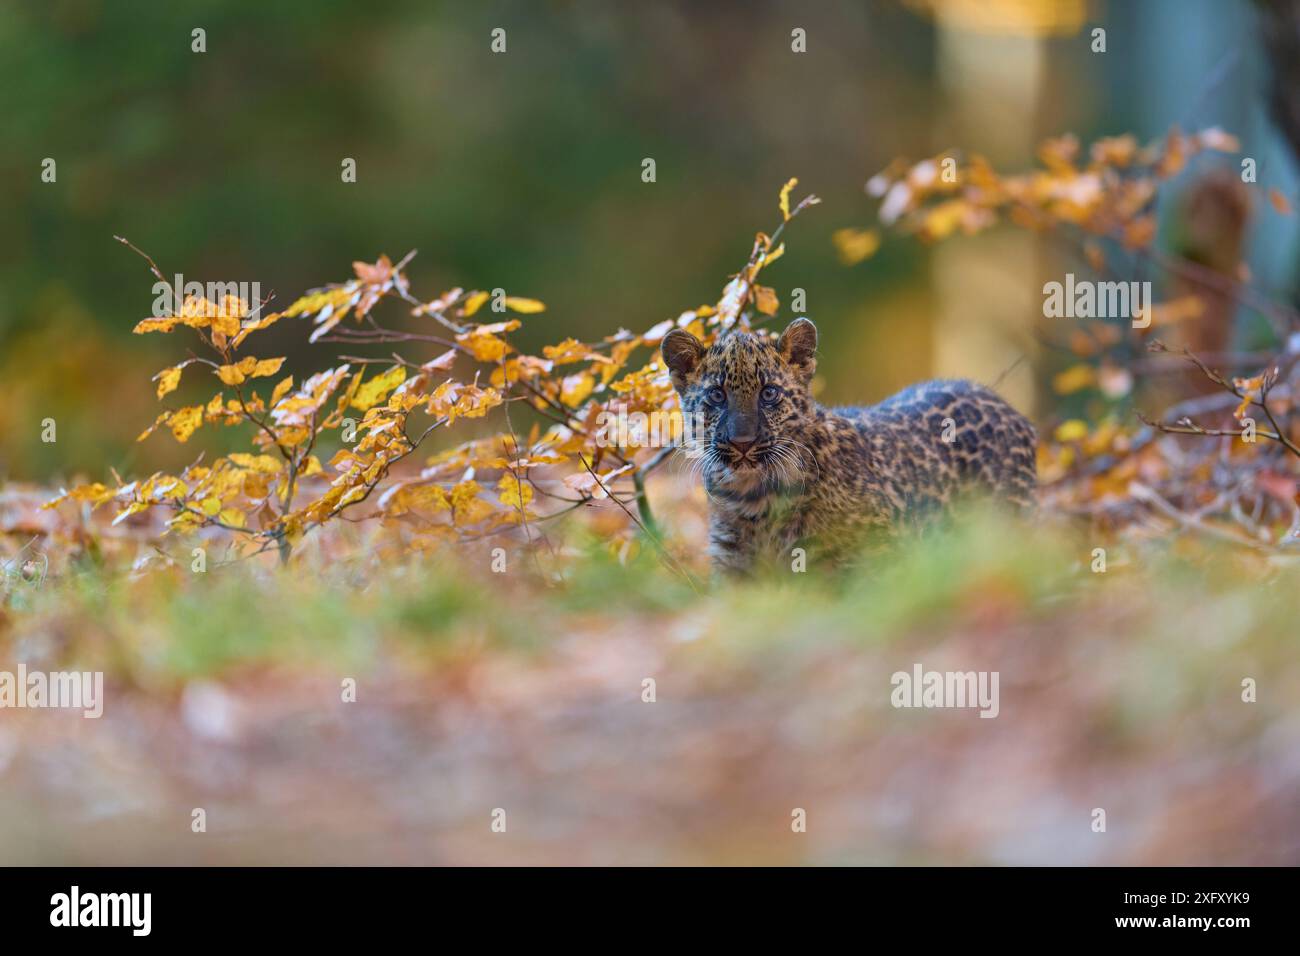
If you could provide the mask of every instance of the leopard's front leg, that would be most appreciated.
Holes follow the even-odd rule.
[[[762,533],[762,519],[758,516],[715,509],[709,515],[709,553],[715,572],[733,577],[749,575],[754,571],[758,562]]]

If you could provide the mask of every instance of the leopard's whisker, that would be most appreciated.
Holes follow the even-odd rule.
[[[797,468],[797,463],[793,460],[790,452],[778,443],[774,443],[771,449],[772,459],[776,476],[780,481],[774,481],[773,486],[790,480],[792,467]]]
[[[785,437],[781,437],[776,440],[783,445],[793,447],[798,454],[801,461],[805,453],[817,471],[816,478],[820,479],[820,467],[815,456],[806,445],[793,439]]]

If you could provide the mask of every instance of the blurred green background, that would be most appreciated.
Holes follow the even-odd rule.
[[[1226,127],[1260,160],[1261,181],[1295,195],[1295,174],[1266,113],[1267,72],[1255,10],[1244,0],[1150,0],[1088,4],[1082,0],[651,3],[202,2],[162,3],[55,0],[39,4],[7,2],[0,23],[0,89],[6,133],[0,152],[0,479],[55,481],[116,467],[125,474],[192,459],[198,448],[132,440],[158,409],[148,375],[183,356],[191,344],[176,336],[132,337],[130,328],[150,311],[152,279],[143,261],[111,238],[120,233],[187,280],[259,282],[281,308],[304,289],[348,277],[351,261],[420,250],[408,274],[424,298],[455,285],[505,289],[549,304],[519,339],[525,347],[628,328],[636,332],[715,297],[747,255],[754,232],[777,224],[776,191],[792,175],[825,200],[790,228],[787,258],[768,274],[786,306],[791,287],[802,287],[823,335],[823,397],[832,401],[872,401],[922,375],[960,374],[987,380],[1035,346],[1030,325],[1041,312],[1041,252],[1031,239],[1006,232],[931,249],[892,236],[877,256],[851,269],[837,261],[832,232],[875,223],[862,183],[897,155],[917,159],[955,145],[1012,169],[1031,164],[1038,140],[1071,129],[1085,139],[1127,131],[1152,139],[1173,124]],[[1287,288],[1294,279],[1295,228],[1273,217],[1251,239],[1250,265],[1260,285]],[[304,326],[288,320],[267,333],[258,354],[288,354],[297,374],[328,365],[347,346],[307,344]],[[1037,394],[1032,362],[1005,383],[1007,394],[1031,411]],[[1097,24],[1107,29],[1107,52],[1092,53],[1088,34]],[[41,420],[58,421],[58,443],[41,443]],[[490,52],[490,31],[506,29],[507,53]],[[657,160],[657,183],[641,182],[642,158]],[[358,182],[341,182],[343,158],[357,160]],[[806,30],[807,53],[791,52],[791,29]],[[57,161],[57,183],[40,181],[44,158]],[[206,53],[191,52],[193,28],[206,30]]]

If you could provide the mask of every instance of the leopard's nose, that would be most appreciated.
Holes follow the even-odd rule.
[[[730,446],[738,453],[742,455],[746,454],[755,444],[755,439],[745,440],[730,439]]]

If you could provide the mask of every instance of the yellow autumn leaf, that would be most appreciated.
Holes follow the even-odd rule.
[[[154,380],[158,382],[157,389],[157,398],[161,398],[178,388],[182,373],[182,366],[174,366],[162,370],[154,376]]]
[[[560,365],[583,361],[610,362],[608,358],[598,353],[594,352],[591,348],[575,339],[570,337],[553,346],[545,346],[542,353],[549,362]]]
[[[489,503],[478,497],[482,487],[473,479],[460,482],[450,490],[449,501],[453,514],[454,523],[461,526],[474,524],[482,520],[492,513],[493,509]]]
[[[147,510],[149,505],[143,502],[132,502],[123,508],[113,519],[112,525],[116,526],[127,519],[136,514],[141,513]]]
[[[257,360],[251,356],[243,359],[238,363],[220,366],[215,372],[224,384],[234,386],[242,383],[257,364]]]
[[[242,319],[247,313],[248,306],[246,302],[238,297],[231,295],[225,295],[222,299],[215,315],[211,317],[210,328],[215,336],[234,337],[239,333]]]
[[[248,377],[267,377],[278,373],[284,361],[284,357],[265,359],[257,361]]]
[[[223,383],[231,386],[238,385],[249,378],[270,376],[277,373],[284,361],[284,357],[261,360],[248,356],[237,363],[220,366],[217,370],[217,374]]]
[[[152,317],[139,321],[133,329],[133,334],[143,334],[155,331],[170,332],[180,323],[180,319],[173,317]]]
[[[406,380],[406,369],[402,366],[398,365],[360,385],[352,396],[350,401],[351,407],[365,411],[385,400],[391,392]]]
[[[925,210],[918,233],[921,239],[930,242],[940,240],[953,234],[957,229],[962,227],[971,213],[972,207],[962,199],[952,199],[937,204]]]
[[[400,514],[412,508],[435,513],[449,509],[451,505],[448,497],[443,488],[435,484],[401,488],[397,496],[398,500],[395,513]]]
[[[242,325],[232,341],[232,346],[237,349],[250,333],[269,327],[283,317],[285,313],[271,312]]]
[[[293,376],[289,375],[278,383],[275,387],[272,393],[269,405],[273,406],[281,400],[288,392],[291,388],[293,383]]]
[[[202,423],[204,406],[189,406],[172,413],[168,419],[168,423],[177,441],[184,443]]]
[[[157,416],[154,422],[137,436],[136,441],[139,442],[143,441],[151,435],[156,429],[170,418],[172,413],[168,411],[164,411]]]
[[[498,498],[504,506],[518,509],[527,505],[533,498],[533,489],[531,484],[521,481],[512,473],[506,473],[500,480],[498,486]]]
[[[43,510],[53,509],[62,502],[69,499],[91,504],[92,509],[105,502],[111,500],[117,496],[117,490],[109,488],[103,484],[97,482],[92,484],[77,486],[42,505]]]
[[[835,231],[831,236],[841,262],[845,265],[851,266],[864,261],[874,255],[881,245],[880,234],[875,230],[864,230],[852,228],[844,228]]]
[[[1088,436],[1088,428],[1086,422],[1078,419],[1071,419],[1062,423],[1055,429],[1054,437],[1059,442],[1072,442],[1081,441]]]
[[[482,389],[472,384],[464,384],[449,380],[436,388],[428,399],[427,411],[432,415],[447,418],[449,423],[454,421],[458,417],[473,418],[482,417],[491,409],[501,404],[503,400],[501,393],[494,388]]]
[[[178,317],[184,324],[193,328],[205,328],[211,325],[213,320],[219,313],[219,307],[202,296],[185,295]]]
[[[270,482],[267,476],[257,472],[247,472],[242,483],[242,491],[249,499],[264,499],[270,492]]]
[[[466,299],[463,308],[463,315],[467,317],[475,314],[482,306],[487,301],[490,296],[487,292],[480,291],[472,294]]]
[[[783,221],[788,221],[790,217],[789,197],[792,190],[798,183],[798,178],[790,178],[780,190],[779,207],[783,217]]]
[[[529,298],[507,296],[504,301],[506,307],[515,312],[526,314],[530,314],[543,312],[546,308],[545,304],[538,300]]]
[[[590,395],[594,387],[595,381],[593,376],[586,371],[564,377],[561,384],[561,402],[570,407],[576,407]]]
[[[477,360],[485,362],[498,362],[506,354],[508,347],[506,342],[481,327],[470,332],[460,334],[456,336],[457,341],[467,349]]]
[[[138,488],[136,495],[139,500],[146,501],[183,500],[188,493],[188,486],[180,479],[169,475],[160,473],[143,482]]]
[[[1096,371],[1092,366],[1084,364],[1077,364],[1056,375],[1053,380],[1053,388],[1056,393],[1062,395],[1068,395],[1092,386],[1096,383]]]
[[[229,461],[241,468],[269,474],[279,473],[282,466],[281,460],[271,455],[256,455],[235,452],[227,456]]]

